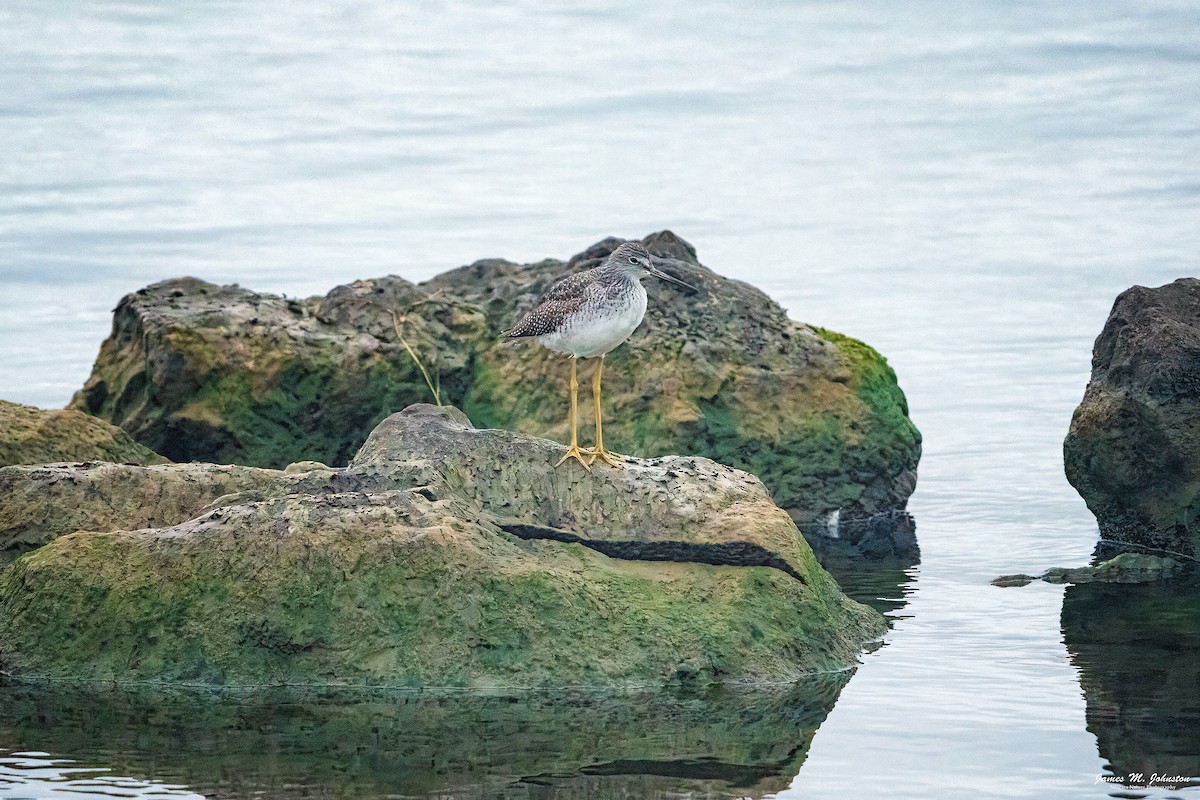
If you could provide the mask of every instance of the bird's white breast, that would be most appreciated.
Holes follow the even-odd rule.
[[[598,298],[585,304],[575,313],[566,319],[559,329],[551,333],[538,337],[538,341],[547,348],[578,357],[596,357],[607,353],[625,341],[642,322],[647,306],[647,295],[640,282],[633,281],[628,291],[622,292],[618,298]]]

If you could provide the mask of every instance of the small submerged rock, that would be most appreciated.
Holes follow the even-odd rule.
[[[1135,553],[1126,553],[1101,562],[1094,566],[1075,568],[1052,568],[1042,575],[1042,580],[1051,583],[1064,583],[1077,584],[1095,582],[1118,583],[1145,583],[1164,579],[1183,572],[1186,568],[1182,562],[1166,557]]]
[[[1128,552],[1087,567],[1067,568],[1057,567],[1049,569],[1037,576],[1018,574],[1002,576],[993,580],[991,584],[1002,587],[1023,586],[1037,580],[1055,584],[1112,583],[1147,583],[1177,576],[1190,570],[1193,566],[1172,558],[1148,554]]]
[[[508,431],[475,429],[458,410],[417,405],[383,421],[345,470],[306,464],[286,472],[196,465],[139,468],[142,474],[112,476],[112,465],[81,466],[73,473],[0,470],[0,478],[57,486],[83,499],[117,495],[110,510],[85,510],[95,529],[61,535],[0,572],[0,662],[21,676],[212,683],[331,684],[488,687],[788,681],[803,673],[845,666],[884,626],[879,614],[846,598],[819,564],[787,515],[753,476],[702,458],[632,459],[623,468],[553,469],[561,445]],[[155,485],[174,500],[155,513],[138,506]],[[28,524],[51,512],[27,504]]]

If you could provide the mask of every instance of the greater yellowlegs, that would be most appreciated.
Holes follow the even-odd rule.
[[[683,263],[652,256],[640,242],[624,242],[618,246],[601,266],[562,279],[550,287],[533,310],[512,328],[501,333],[508,338],[535,337],[543,347],[571,356],[570,397],[570,446],[555,466],[559,466],[569,458],[575,458],[587,469],[598,459],[612,466],[620,466],[619,455],[605,449],[603,441],[601,406],[601,379],[605,355],[625,341],[641,323],[647,307],[647,294],[640,281],[649,274],[696,292],[694,287],[660,270],[657,265]],[[589,451],[578,447],[577,358],[600,357],[592,381],[595,412],[595,446]]]

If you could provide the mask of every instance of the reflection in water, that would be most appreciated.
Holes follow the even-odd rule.
[[[834,518],[821,521],[797,522],[798,527],[823,566],[827,561],[836,560],[854,563],[875,564],[890,562],[896,565],[911,566],[920,562],[920,550],[916,535],[916,521],[908,511],[894,510],[861,517],[848,517],[839,512]]]
[[[0,797],[51,796],[83,769],[87,786],[75,787],[69,796],[189,796],[182,787],[204,796],[336,797],[545,798],[608,797],[759,797],[785,789],[803,763],[813,737],[852,673],[814,676],[795,686],[746,689],[718,688],[702,693],[649,693],[489,694],[306,690],[252,693],[12,686],[0,690],[0,753],[19,749],[28,755],[0,760]],[[71,754],[71,764],[44,754]],[[139,776],[145,780],[108,778],[117,775]]]
[[[911,616],[901,612],[908,605],[910,596],[916,591],[916,582],[919,568],[894,561],[869,562],[835,559],[825,559],[821,564],[837,581],[846,595],[859,602],[870,606],[885,616],[890,628],[898,620]]]
[[[1129,785],[1145,785],[1154,776],[1195,776],[1200,784],[1200,583],[1127,586],[1123,585],[1089,584],[1069,586],[1065,592],[1061,621],[1066,646],[1078,668],[1085,697],[1087,729],[1096,736],[1100,753],[1113,776],[1144,776],[1143,780],[1128,780]],[[1155,781],[1159,788],[1178,786],[1178,781]]]

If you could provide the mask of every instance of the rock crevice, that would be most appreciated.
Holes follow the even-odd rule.
[[[759,545],[743,541],[701,544],[677,541],[617,541],[581,536],[560,529],[517,522],[502,523],[498,526],[503,530],[525,540],[537,539],[584,545],[609,557],[628,560],[665,561],[731,566],[761,566],[779,569],[802,583],[805,579],[781,557]]]

